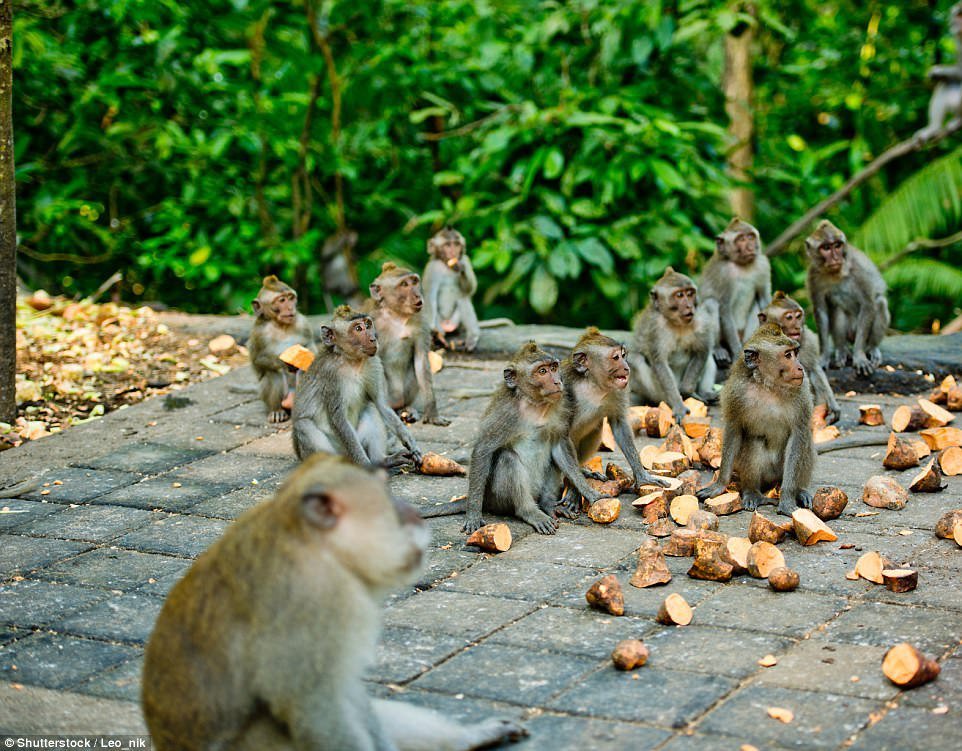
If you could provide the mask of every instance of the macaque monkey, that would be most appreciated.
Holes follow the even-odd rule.
[[[337,308],[329,325],[322,326],[322,345],[316,358],[298,383],[293,409],[293,443],[296,455],[301,460],[317,452],[342,454],[358,465],[388,467],[411,461],[420,463],[421,453],[414,439],[385,399],[384,369],[377,354],[378,344],[373,322],[369,316],[342,305]],[[387,456],[385,424],[390,428],[407,450]]]
[[[406,411],[413,422],[421,416],[414,405],[419,401],[425,423],[446,426],[451,421],[438,415],[428,354],[430,350],[431,334],[422,311],[424,303],[421,291],[421,279],[417,274],[388,262],[383,264],[380,275],[369,285],[373,306],[372,315],[380,343],[380,357],[383,363],[386,380],[388,401],[393,409]]]
[[[718,401],[713,389],[717,370],[713,355],[718,342],[718,303],[714,300],[699,301],[696,287],[689,277],[679,273],[669,266],[651,290],[649,304],[636,319],[633,332],[633,351],[630,357],[632,390],[644,403],[655,404],[664,401],[670,406],[678,422],[689,412],[683,403],[683,397],[692,396],[708,404]]]
[[[801,305],[781,291],[776,291],[769,306],[762,312],[758,314],[759,323],[773,322],[779,325],[783,333],[799,345],[798,358],[806,372],[812,389],[815,404],[826,404],[828,409],[825,419],[827,424],[836,423],[840,416],[840,409],[820,361],[820,350],[817,335],[803,324],[805,315]]]
[[[321,278],[328,310],[332,309],[331,295],[336,294],[350,300],[360,292],[352,254],[358,240],[358,232],[348,229],[339,229],[326,239],[320,251],[320,262],[322,269]]]
[[[427,295],[431,329],[445,347],[454,347],[454,342],[449,343],[446,338],[460,332],[464,335],[464,347],[469,353],[474,351],[480,337],[480,328],[475,310],[471,299],[477,288],[477,282],[470,259],[466,253],[466,243],[461,233],[449,226],[432,236],[426,245],[430,258],[424,270],[424,288]]]
[[[279,355],[292,345],[299,344],[316,353],[315,339],[307,318],[297,311],[297,292],[273,275],[263,278],[262,287],[252,304],[256,318],[248,342],[248,348],[252,366],[259,382],[261,398],[267,408],[269,423],[279,423],[289,420],[297,371],[279,359]]]
[[[390,497],[382,476],[350,464],[347,459],[321,454],[312,456],[293,473],[273,498],[244,513],[192,566],[167,597],[146,648],[142,688],[143,713],[156,751],[232,749],[361,751],[443,749],[465,751],[523,737],[527,731],[513,722],[492,719],[469,725],[458,724],[434,712],[395,701],[372,700],[363,684],[380,636],[382,603],[389,592],[414,581],[422,568],[431,534],[413,507]]]
[[[865,378],[881,364],[882,356],[879,347],[891,320],[886,296],[887,287],[878,269],[866,255],[848,243],[845,234],[829,221],[823,220],[805,242],[810,264],[807,276],[807,287],[817,321],[822,366],[843,367],[850,357],[857,374]]]
[[[952,117],[946,127],[956,127],[962,114],[962,3],[958,3],[949,10],[949,28],[956,42],[957,59],[954,64],[933,66],[928,73],[928,78],[936,83],[929,105],[928,124],[914,135],[918,144],[924,144],[940,133],[947,117]]]
[[[760,236],[756,228],[736,217],[732,219],[726,229],[716,237],[716,251],[703,270],[700,285],[702,300],[716,300],[719,308],[720,342],[715,354],[720,365],[727,365],[741,350],[742,343],[757,326],[757,313],[767,305],[771,296],[770,266],[768,258],[762,252]]]
[[[810,426],[813,409],[812,393],[798,358],[799,344],[784,334],[776,323],[770,322],[760,327],[744,345],[743,358],[733,364],[721,396],[724,425],[721,467],[716,481],[696,494],[703,500],[723,493],[734,473],[738,474],[743,509],[753,510],[766,501],[764,490],[781,482],[781,494],[777,512],[789,515],[798,507],[811,508],[812,497],[807,488],[811,480],[816,455]]]
[[[619,447],[631,467],[635,486],[642,484],[667,485],[667,481],[651,474],[642,467],[628,420],[628,390],[630,370],[625,347],[615,340],[604,335],[596,327],[589,327],[577,342],[570,357],[562,362],[562,374],[568,406],[571,415],[569,434],[575,450],[578,464],[582,465],[597,453],[600,446],[603,421],[606,417]],[[568,493],[571,500],[559,505],[559,512],[571,519],[580,511],[580,499],[573,493]],[[593,475],[583,470],[586,476]]]

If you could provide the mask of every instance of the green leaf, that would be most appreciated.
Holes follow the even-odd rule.
[[[570,241],[566,241],[555,246],[548,256],[547,261],[548,269],[554,277],[562,279],[567,278],[575,278],[581,273],[581,261]]]
[[[554,147],[548,151],[545,157],[543,167],[543,174],[548,179],[556,179],[563,171],[565,162],[564,157],[560,149]]]
[[[532,226],[535,232],[547,238],[554,240],[560,240],[563,236],[563,230],[550,217],[543,215],[538,215],[533,218],[532,222]]]
[[[558,295],[558,286],[557,282],[544,265],[538,265],[532,277],[529,295],[529,300],[534,310],[543,315],[551,311],[556,303]]]
[[[600,268],[603,273],[608,274],[612,273],[614,265],[613,258],[609,250],[602,244],[600,240],[594,237],[572,241],[579,255],[590,265]]]
[[[671,164],[659,159],[654,159],[649,162],[657,182],[662,189],[667,191],[684,189],[685,183],[681,175]]]

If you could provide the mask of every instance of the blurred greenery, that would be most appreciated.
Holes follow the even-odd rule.
[[[465,233],[479,274],[481,315],[576,324],[625,325],[667,263],[696,274],[729,217],[725,110],[721,85],[725,33],[746,22],[755,25],[755,222],[769,239],[876,156],[923,125],[930,91],[925,70],[956,55],[944,23],[951,0],[889,2],[761,0],[751,4],[705,0],[373,0],[358,2],[310,0],[78,0],[69,3],[19,0],[15,13],[15,117],[21,273],[29,284],[68,294],[87,294],[117,269],[124,273],[121,296],[198,311],[244,310],[266,272],[297,281],[308,310],[322,311],[319,247],[343,223],[359,232],[358,270],[365,285],[387,257],[420,269],[428,235],[447,221]],[[962,289],[961,244],[901,254],[901,243],[954,233],[960,226],[960,150],[949,142],[893,163],[828,216],[886,261],[895,326],[910,330],[953,315]],[[775,287],[797,292],[805,276],[798,251],[774,259]]]

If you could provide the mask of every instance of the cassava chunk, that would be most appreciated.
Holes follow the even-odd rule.
[[[915,451],[917,456],[920,461],[929,456],[932,452],[925,440],[921,438],[917,438],[913,439],[909,439],[908,441]]]
[[[671,488],[670,498],[672,498],[678,495],[695,495],[697,490],[701,484],[700,474],[697,470],[691,469],[681,473],[675,478],[666,478],[672,482],[676,481],[679,483],[677,488]]]
[[[941,406],[937,405],[926,399],[920,398],[918,401],[919,406],[926,415],[926,428],[935,428],[945,426],[956,418],[953,414]]]
[[[860,577],[877,584],[883,584],[884,580],[882,574],[882,570],[893,568],[891,562],[877,551],[871,551],[863,554],[856,562],[855,571]]]
[[[587,477],[586,481],[589,486],[603,497],[616,498],[621,494],[622,490],[621,484],[617,481],[611,480],[602,481]]]
[[[443,476],[463,476],[467,474],[466,468],[457,462],[434,452],[428,451],[423,455],[420,468],[421,472],[426,475]]]
[[[665,451],[653,458],[652,470],[658,472],[663,472],[673,477],[690,468],[690,462],[687,456],[681,452]]]
[[[659,519],[653,523],[650,523],[647,531],[650,536],[661,538],[668,537],[677,529],[671,520],[666,516]]]
[[[641,511],[644,519],[648,523],[653,523],[668,514],[665,498],[665,494],[663,490],[658,490],[640,497],[632,502],[632,506]]]
[[[884,424],[884,417],[880,405],[877,404],[859,405],[859,423],[870,426],[878,426]]]
[[[679,425],[673,425],[670,430],[661,446],[662,452],[674,452],[679,453],[686,457],[689,463],[693,463],[699,460],[697,452],[694,448],[691,440],[685,433]]]
[[[689,515],[686,526],[696,529],[705,530],[718,530],[718,517],[712,512],[701,509],[696,509]]]
[[[624,615],[624,601],[622,588],[615,574],[610,574],[595,582],[586,593],[586,600],[591,607],[618,616]]]
[[[944,489],[946,485],[942,483],[942,477],[940,468],[933,457],[919,474],[910,482],[909,489],[913,492],[938,492]]]
[[[885,468],[897,470],[902,470],[919,465],[918,457],[914,449],[910,443],[900,438],[894,431],[889,437],[887,447],[887,451],[882,463]]]
[[[771,571],[777,568],[786,566],[783,554],[774,544],[763,541],[754,542],[748,552],[746,560],[748,574],[755,578],[767,578]]]
[[[811,428],[814,434],[827,426],[827,421],[828,407],[825,403],[815,405],[813,411],[811,421]]]
[[[701,461],[714,469],[719,469],[721,462],[723,432],[721,428],[712,427],[705,436],[703,441],[699,449],[699,456]]]
[[[677,523],[682,526],[686,525],[691,514],[699,509],[699,503],[697,497],[693,495],[681,495],[672,500],[669,507],[669,512],[672,518]]]
[[[639,456],[642,466],[649,471],[653,469],[654,460],[661,452],[657,446],[653,445],[646,445],[640,449]]]
[[[955,523],[953,530],[953,538],[958,545],[962,548],[962,520]]]
[[[733,573],[735,575],[743,574],[747,572],[747,556],[752,544],[750,540],[746,537],[729,537],[726,543],[727,555],[727,560],[732,563],[734,568]]]
[[[950,390],[946,395],[946,406],[950,411],[955,412],[962,411],[962,388],[957,387]]]
[[[429,366],[432,374],[436,374],[442,370],[444,366],[444,361],[442,353],[435,351],[429,351],[428,354]]]
[[[810,509],[798,508],[792,514],[795,534],[800,543],[804,546],[812,545],[820,541],[834,541],[838,539],[836,534]]]
[[[656,617],[657,622],[667,625],[674,625],[681,626],[688,625],[692,619],[692,609],[681,595],[676,593],[672,593],[666,597],[660,607]]]
[[[676,528],[671,533],[670,538],[664,549],[664,554],[668,556],[679,557],[691,557],[694,553],[694,543],[699,531],[691,528]]]
[[[910,569],[883,569],[881,572],[884,584],[888,590],[897,593],[907,592],[916,589],[918,581],[918,573]]]
[[[597,523],[606,524],[613,522],[620,516],[621,504],[619,498],[603,498],[591,504],[587,512],[588,517]]]
[[[314,359],[313,353],[308,349],[300,345],[292,345],[283,351],[279,356],[280,360],[300,370],[305,371],[309,368]]]
[[[693,397],[689,397],[683,400],[683,404],[688,408],[689,412],[688,416],[691,418],[706,418],[708,414],[708,408],[705,403]]]
[[[783,592],[793,591],[798,587],[800,580],[798,573],[792,569],[785,567],[779,567],[770,571],[768,577],[769,585],[774,591]]]
[[[728,581],[732,578],[734,567],[727,559],[727,553],[726,540],[721,540],[709,538],[696,538],[694,545],[695,559],[687,574],[693,578],[715,581]]]
[[[638,561],[636,569],[629,582],[633,587],[644,588],[668,583],[672,577],[663,554],[658,544],[652,540],[641,547],[638,552]]]
[[[649,409],[647,406],[630,406],[628,412],[628,418],[629,424],[632,430],[635,434],[642,432],[645,428],[645,417]]]
[[[840,430],[834,425],[827,425],[813,431],[813,440],[815,444],[822,444],[839,438],[840,434]]]
[[[589,471],[597,473],[601,473],[603,469],[603,459],[598,455],[596,455],[588,460],[583,466]]]
[[[950,427],[938,427],[934,428],[928,428],[920,431],[920,435],[932,451],[938,451],[953,446],[958,447],[962,447],[962,429]]]
[[[612,452],[617,448],[617,443],[615,440],[613,433],[606,417],[604,417],[602,424],[601,442],[598,450]]]
[[[738,512],[742,509],[740,494],[736,492],[727,492],[713,498],[708,499],[705,503],[706,509],[719,516],[732,514]]]
[[[656,408],[651,408],[646,412],[645,419],[645,427],[648,437],[664,438],[674,423],[673,413],[668,405],[663,402]]]
[[[793,529],[793,523],[790,521],[784,523],[780,523],[773,520],[759,512],[755,511],[751,518],[748,533],[749,540],[753,543],[763,541],[776,544],[782,541],[787,533]]]
[[[909,643],[903,642],[889,649],[883,659],[882,670],[884,675],[893,683],[903,689],[910,689],[924,684],[936,678],[940,672],[940,666],[936,661],[926,657]]]
[[[920,407],[905,405],[901,405],[894,410],[891,421],[891,426],[894,432],[918,431],[926,426],[927,415]]]
[[[649,654],[648,648],[642,641],[633,639],[620,641],[616,646],[611,655],[612,660],[615,667],[621,670],[631,670],[643,666],[647,661]]]
[[[508,550],[512,543],[512,534],[507,524],[501,523],[496,523],[483,526],[471,534],[465,544],[477,546],[489,552],[503,552]]]
[[[907,491],[896,481],[892,478],[884,476],[873,476],[864,484],[862,501],[871,507],[895,510],[899,510],[905,507],[908,497]]]
[[[634,483],[632,478],[623,468],[616,464],[609,462],[605,469],[605,473],[610,481],[618,482],[621,487],[621,492],[625,492],[631,489]]]
[[[710,420],[706,417],[698,418],[689,416],[684,418],[681,424],[686,435],[691,439],[699,439],[706,435],[711,427]]]
[[[842,513],[847,504],[848,500],[847,494],[839,488],[835,487],[828,486],[817,489],[813,497],[812,511],[822,520],[830,520],[838,518]]]
[[[943,450],[940,455],[939,460],[940,467],[944,475],[949,476],[956,476],[962,474],[962,448],[956,447],[950,447]]]
[[[953,539],[954,535],[953,531],[956,524],[962,521],[962,509],[956,509],[945,513],[938,521],[935,526],[935,535],[940,538],[947,539]]]

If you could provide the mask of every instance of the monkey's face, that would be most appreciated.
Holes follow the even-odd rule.
[[[755,233],[751,232],[742,232],[737,235],[734,241],[731,256],[731,260],[740,265],[748,265],[754,262],[758,252],[758,245]]]
[[[782,347],[776,351],[775,365],[777,369],[778,377],[778,382],[786,386],[797,388],[801,386],[804,380],[804,369],[798,358],[798,346]]]
[[[792,308],[783,311],[778,319],[779,324],[784,334],[799,343],[802,336],[803,322],[804,316],[802,311],[798,309]]]
[[[445,263],[450,268],[456,271],[460,269],[460,260],[464,252],[464,245],[460,242],[456,240],[449,240],[441,244],[437,252],[438,259]]]
[[[626,388],[629,382],[630,368],[626,359],[627,351],[623,346],[610,347],[605,354],[605,360],[607,367],[607,378],[610,385],[619,390]]]
[[[423,297],[421,291],[420,277],[416,274],[410,274],[402,277],[391,287],[386,287],[384,293],[386,301],[390,309],[400,315],[411,316],[423,309]]]
[[[372,319],[366,316],[350,319],[345,335],[347,340],[347,347],[368,357],[372,357],[377,353],[378,347],[377,338]]]
[[[546,360],[535,364],[531,367],[528,380],[531,385],[531,395],[541,401],[558,401],[563,393],[563,387],[558,360]]]
[[[846,244],[843,238],[834,237],[824,241],[817,246],[818,259],[825,270],[831,273],[838,273],[842,268],[844,261]]]
[[[295,324],[297,313],[297,299],[295,294],[291,293],[281,293],[276,296],[269,306],[271,314],[275,321],[284,326],[290,326]]]
[[[697,305],[697,299],[695,287],[686,286],[671,290],[667,296],[667,302],[665,314],[671,323],[685,326],[690,325],[694,318]]]

